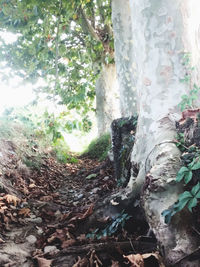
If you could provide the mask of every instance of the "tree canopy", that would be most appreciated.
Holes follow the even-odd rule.
[[[85,114],[91,108],[95,94],[95,81],[101,68],[102,63],[107,64],[113,62],[113,53],[114,49],[111,22],[111,7],[110,0],[73,0],[69,1],[65,0],[23,0],[19,1],[15,0],[3,0],[0,4],[0,30],[15,33],[18,37],[16,41],[12,43],[7,43],[5,39],[1,38],[0,54],[2,62],[6,62],[6,66],[12,69],[11,75],[18,75],[27,81],[35,82],[40,78],[44,79],[48,85],[42,88],[42,91],[48,92],[49,95],[54,96],[58,95],[61,99],[60,103],[65,104],[70,109],[76,108]]]

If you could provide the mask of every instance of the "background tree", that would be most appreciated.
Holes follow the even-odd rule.
[[[76,0],[70,1],[59,0],[55,1],[12,1],[7,0],[1,1],[0,8],[0,13],[1,29],[13,32],[19,35],[16,43],[6,44],[2,38],[1,53],[1,58],[7,62],[7,66],[12,67],[12,74],[16,74],[21,76],[26,80],[35,81],[39,78],[45,79],[48,83],[48,87],[41,89],[54,97],[57,95],[61,98],[61,103],[65,104],[69,108],[75,108],[85,114],[93,107],[93,102],[95,94],[95,83],[102,67],[107,68],[114,63],[113,52],[114,54],[113,35],[111,25],[111,10],[110,1],[91,1],[87,0],[77,1]],[[102,73],[101,78],[104,81],[104,75],[106,71]],[[107,81],[100,84],[106,87]],[[113,68],[112,75],[112,79],[115,71]],[[109,79],[106,75],[105,79]],[[100,114],[102,112],[100,107]]]

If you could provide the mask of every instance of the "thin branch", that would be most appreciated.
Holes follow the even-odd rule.
[[[56,50],[55,65],[55,71],[56,69],[55,78],[55,93],[59,82],[59,74],[58,65],[59,49],[59,42],[60,28],[60,24],[61,16],[60,13],[57,20],[56,31],[56,38],[55,42]],[[59,6],[59,10],[61,10],[62,4],[62,0],[60,0]]]
[[[85,28],[86,26],[87,31],[96,41],[100,41],[101,43],[101,40],[95,31],[95,30],[92,26],[88,20],[87,16],[84,10],[80,7],[79,9],[79,13],[81,16],[83,20],[83,24],[82,26],[81,24],[82,28],[84,24]]]

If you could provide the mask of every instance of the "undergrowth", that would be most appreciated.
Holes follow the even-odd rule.
[[[82,156],[87,156],[92,159],[97,159],[101,161],[105,160],[107,157],[108,153],[111,148],[111,138],[109,133],[107,133],[95,139],[91,141],[91,142],[84,152],[83,151]]]
[[[187,207],[191,213],[199,202],[200,198],[200,186],[199,177],[200,171],[199,173],[200,167],[200,149],[194,144],[188,147],[186,145],[184,141],[183,134],[179,133],[177,137],[178,141],[177,142],[177,146],[182,152],[181,161],[182,159],[182,165],[177,174],[176,179],[176,183],[183,183],[184,187],[184,192],[179,195],[177,202],[172,205],[169,209],[163,211],[162,214],[165,218],[165,223],[170,223],[171,219],[174,215],[182,210]]]

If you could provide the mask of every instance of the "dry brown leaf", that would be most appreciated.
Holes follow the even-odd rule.
[[[144,267],[144,262],[143,258],[141,254],[131,254],[127,256],[124,256],[124,258],[126,258],[133,264],[130,266],[135,267]]]
[[[87,258],[84,257],[82,260],[79,256],[78,259],[78,261],[71,267],[87,267],[88,266],[88,262]]]
[[[37,186],[33,183],[31,183],[31,185],[30,183],[28,187],[31,189],[31,188],[35,188]]]
[[[69,240],[64,241],[61,246],[63,249],[66,248],[67,248],[74,245],[76,242],[77,241],[73,239],[69,239]]]
[[[13,195],[8,194],[4,196],[4,198],[9,205],[11,203],[15,206],[22,201],[17,197]]]
[[[94,204],[93,204],[87,209],[89,210],[85,210],[87,211],[79,217],[77,218],[80,220],[82,220],[89,216],[93,213]]]
[[[111,267],[120,267],[119,262],[115,261],[112,260],[112,264]]]
[[[46,202],[54,200],[53,199],[53,197],[51,196],[42,196],[41,198],[40,196],[40,201],[45,201]]]
[[[30,216],[30,214],[31,210],[28,208],[23,208],[19,210],[18,215],[23,215],[21,216],[26,217]]]
[[[38,266],[41,267],[50,267],[52,262],[52,260],[44,259],[46,258],[34,257],[36,258],[38,262]]]
[[[7,208],[8,210],[8,207],[4,206],[0,208],[0,213],[2,213],[2,215]]]
[[[78,240],[81,242],[86,240],[86,235],[85,234],[81,234],[81,235],[77,237],[77,241]]]

